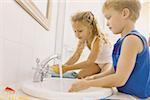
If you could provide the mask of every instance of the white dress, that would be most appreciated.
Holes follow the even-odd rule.
[[[108,43],[106,44],[107,43],[103,44],[103,46],[99,48],[101,49],[99,53],[98,54],[97,58],[95,62],[97,64],[103,64],[108,63],[112,63],[112,45]],[[93,47],[93,43],[94,43],[97,37],[97,35],[93,40],[91,46],[92,47]]]

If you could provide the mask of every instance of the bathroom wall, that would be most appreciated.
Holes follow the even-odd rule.
[[[136,23],[136,29],[137,27],[139,31],[148,39],[148,38],[150,35],[150,1],[145,1],[142,3],[142,7],[140,16]]]
[[[56,28],[57,8],[57,3],[55,2],[53,3],[52,8],[52,13],[50,31],[47,31],[36,21],[15,2],[15,0],[0,0],[0,84],[14,84],[23,81],[27,79],[32,78],[33,72],[32,67],[35,67],[36,64],[35,61],[37,57],[41,59],[43,59],[54,53],[55,47],[55,34]]]

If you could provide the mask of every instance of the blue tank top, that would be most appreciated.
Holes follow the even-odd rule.
[[[113,59],[113,65],[116,72],[117,63],[120,55],[121,49],[122,44],[124,39],[128,36],[131,35],[135,35],[141,39],[143,43],[144,47],[142,52],[137,55],[135,65],[133,70],[128,80],[125,85],[121,87],[117,87],[118,91],[121,92],[135,96],[136,96],[142,99],[149,97],[150,97],[150,52],[147,41],[146,41],[145,37],[135,30],[132,31],[123,38],[121,38],[118,40],[114,46],[112,57]]]

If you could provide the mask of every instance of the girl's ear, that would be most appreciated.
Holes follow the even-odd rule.
[[[125,8],[123,9],[121,14],[123,19],[126,19],[130,17],[130,10],[127,8]]]

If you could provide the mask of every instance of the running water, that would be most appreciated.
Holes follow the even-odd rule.
[[[62,73],[63,75],[62,70],[62,62],[60,61],[59,65],[59,69],[60,79],[64,78],[63,77]]]
[[[63,78],[62,65],[62,61],[60,59],[59,65],[59,69],[60,81],[59,79],[60,83],[60,92],[61,92],[65,91],[62,89],[64,88],[63,83]]]
[[[55,61],[56,64],[57,62],[59,69],[59,76],[61,80],[63,78],[62,67],[62,61],[61,54],[57,54],[58,56],[58,57]]]

